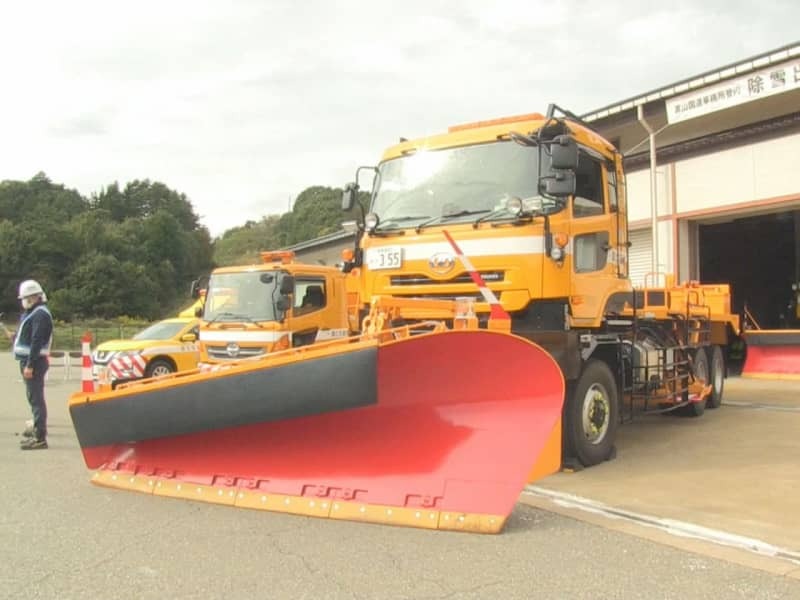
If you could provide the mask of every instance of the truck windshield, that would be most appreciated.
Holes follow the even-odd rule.
[[[427,221],[436,224],[475,220],[475,215],[486,214],[486,220],[502,219],[511,216],[505,209],[506,202],[512,197],[521,198],[524,206],[541,206],[541,199],[537,194],[538,178],[538,148],[518,144],[511,141],[490,143],[431,151],[423,151],[386,161],[380,165],[371,210],[380,217],[379,229],[384,230],[416,226]]]
[[[277,273],[253,271],[245,272],[212,274],[210,278],[204,308],[203,318],[207,321],[242,321],[259,322],[276,320],[273,299],[276,286]]]

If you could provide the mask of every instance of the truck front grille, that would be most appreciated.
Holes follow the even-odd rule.
[[[394,275],[390,277],[390,282],[392,286],[442,285],[473,283],[469,273],[463,272],[449,279],[435,279],[423,274]],[[479,272],[482,278],[486,283],[499,282],[504,281],[504,271],[487,271],[485,272]]]
[[[207,345],[206,348],[209,357],[220,360],[235,360],[262,355],[265,353],[263,348],[240,347],[234,356],[228,352],[227,346],[215,346]]]

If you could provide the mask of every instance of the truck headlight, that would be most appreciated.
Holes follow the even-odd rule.
[[[514,216],[518,216],[522,211],[523,207],[523,203],[521,199],[517,197],[510,197],[506,203],[506,210]]]
[[[364,227],[367,232],[372,232],[377,226],[379,222],[379,218],[377,214],[372,212],[367,214],[364,218]]]

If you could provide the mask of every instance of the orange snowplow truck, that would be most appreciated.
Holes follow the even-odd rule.
[[[436,299],[472,298],[479,321],[486,322],[493,297],[511,317],[511,332],[545,348],[557,362],[567,383],[562,423],[565,457],[588,467],[612,457],[617,424],[637,413],[675,410],[694,417],[720,405],[726,371],[722,349],[739,326],[738,316],[730,313],[730,291],[727,285],[674,284],[672,276],[659,277],[662,286],[634,291],[628,276],[628,222],[622,154],[574,115],[551,104],[547,115],[533,114],[452,127],[444,134],[402,142],[387,149],[378,167],[360,167],[354,183],[344,186],[343,209],[350,209],[355,202],[360,174],[366,169],[374,173],[369,211],[363,218],[352,261],[344,268],[360,270],[360,296],[366,305],[377,296]],[[435,310],[405,310],[407,320],[450,317]],[[517,376],[536,378],[538,373],[522,370]],[[478,275],[486,286],[480,290],[474,283]]]
[[[217,268],[210,275],[206,287],[204,304],[196,313],[201,318],[199,330],[200,362],[204,365],[265,356],[270,353],[322,341],[346,337],[358,329],[357,316],[346,309],[348,301],[346,282],[349,276],[337,268],[295,262],[293,252],[289,251],[261,252],[261,264]],[[198,295],[199,282],[193,285],[193,295]]]

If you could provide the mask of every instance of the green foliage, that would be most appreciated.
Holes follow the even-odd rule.
[[[341,189],[319,186],[309,187],[298,196],[291,211],[281,215],[268,215],[232,229],[213,241],[185,195],[146,179],[129,182],[122,189],[116,181],[88,199],[39,173],[28,181],[0,181],[0,312],[6,313],[6,320],[19,313],[16,288],[22,279],[35,278],[45,287],[55,317],[64,320],[117,317],[122,314],[151,321],[175,313],[189,303],[190,281],[208,272],[215,266],[259,262],[259,251],[282,248],[339,230],[343,221],[361,218],[361,210],[357,207],[348,214],[341,211]],[[366,207],[369,194],[361,193],[360,202]]]
[[[260,222],[249,221],[242,226],[228,230],[214,244],[214,262],[219,266],[226,266],[242,264],[249,264],[259,262],[258,252],[265,250],[275,249],[280,246],[277,245],[279,216],[273,215],[262,218]]]
[[[361,218],[361,211],[358,206],[348,213],[341,212],[341,189],[319,186],[312,186],[303,191],[295,200],[292,210],[280,216],[272,215],[264,218],[258,222],[249,221],[243,226],[226,231],[224,235],[214,243],[214,262],[220,266],[258,262],[258,251],[282,248],[340,230],[342,222]],[[369,197],[368,193],[362,192],[359,198],[360,203],[366,208]]]
[[[212,269],[212,243],[207,229],[201,226],[191,204],[184,195],[169,189],[164,184],[147,180],[130,182],[122,191],[115,182],[88,201],[75,191],[53,183],[41,172],[28,182],[0,181],[0,312],[17,314],[16,286],[23,279],[34,278],[40,281],[50,297],[50,305],[56,317],[67,320],[94,317],[108,318],[123,314],[149,319],[166,316],[188,302],[189,282],[200,273]]]

